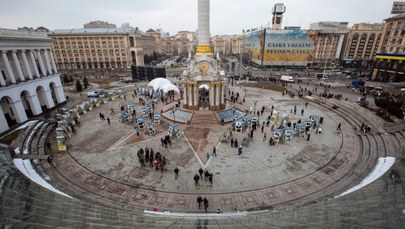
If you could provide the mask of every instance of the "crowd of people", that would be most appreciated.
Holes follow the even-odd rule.
[[[147,166],[148,165],[156,171],[160,170],[162,172],[165,170],[167,170],[166,166],[167,162],[166,158],[159,152],[154,153],[153,149],[151,148],[145,147],[145,149],[141,148],[137,151],[137,156],[140,164],[142,168]]]

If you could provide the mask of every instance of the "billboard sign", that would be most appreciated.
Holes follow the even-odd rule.
[[[270,66],[305,66],[309,63],[313,62],[315,55],[315,50],[318,39],[318,32],[314,30],[263,30],[257,31],[245,35],[245,48],[249,53],[251,61],[259,65]]]
[[[261,65],[261,62],[263,54],[264,36],[264,30],[260,30],[262,31],[256,31],[249,33],[245,35],[244,48],[249,56],[249,57],[253,63],[254,62],[259,65]],[[261,37],[261,41],[259,43],[259,36]]]
[[[272,65],[305,66],[313,61],[315,56],[315,49],[317,44],[318,36],[318,32],[311,30],[306,31],[302,30],[270,30],[266,31],[264,52],[263,59],[263,65]]]

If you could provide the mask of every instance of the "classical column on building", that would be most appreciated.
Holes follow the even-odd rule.
[[[42,113],[42,111],[39,100],[37,96],[37,94],[32,94],[34,95],[29,95],[26,97],[28,101],[30,107],[32,111],[33,115],[37,116],[38,115]]]
[[[44,91],[45,95],[45,103],[47,108],[49,109],[54,107],[55,106],[54,102],[52,98],[52,95],[50,90],[46,90]]]
[[[217,88],[216,93],[216,103],[215,105],[219,107],[221,103],[220,102],[220,96],[221,84],[219,83],[216,84],[216,90]]]
[[[16,50],[13,50],[12,52],[13,64],[16,70],[18,75],[19,75],[21,81],[25,81],[25,78],[22,71],[21,66],[17,57]]]
[[[3,60],[3,61],[5,64],[7,73],[10,78],[11,81],[14,85],[16,82],[15,76],[11,68],[11,66],[7,56],[6,51],[1,51],[2,56]]]
[[[44,64],[42,56],[42,52],[41,50],[37,50],[37,54],[40,67],[41,72],[43,76],[47,76],[47,74]]]
[[[3,75],[1,69],[0,71],[0,86],[6,86],[6,83]]]
[[[8,130],[9,128],[9,126],[6,119],[4,114],[3,109],[0,109],[0,133],[2,133]]]
[[[194,84],[194,99],[193,97],[194,102],[193,103],[195,104],[192,104],[198,108],[198,96],[199,98],[198,91],[198,86],[196,82]]]
[[[17,122],[17,123],[21,123],[27,120],[28,119],[26,113],[25,109],[21,100],[17,100],[19,101],[13,101],[9,103],[10,106],[14,114],[15,118]]]
[[[50,55],[50,59],[53,71],[55,72],[53,73],[58,73],[55,61],[55,58],[52,50],[49,50]]]
[[[193,92],[193,87],[195,87],[191,84],[188,84],[188,94],[189,92],[188,97],[188,101],[189,107],[192,106],[193,106],[193,94],[192,96]]]
[[[183,105],[186,105],[187,107],[188,102],[187,104],[188,96],[188,92],[187,94],[188,90],[187,83],[183,83],[183,87],[184,89],[183,93],[184,93]]]
[[[48,50],[46,48],[43,53],[44,53],[45,60],[48,74],[51,75],[53,74],[50,62],[50,59],[48,54]]]
[[[25,53],[27,51],[23,50],[22,49],[21,55],[23,60],[24,66],[25,71],[31,81],[33,78],[33,77],[29,63]]]
[[[63,90],[63,86],[62,85],[58,85],[57,87],[56,85],[55,92],[55,97],[57,98],[55,98],[58,104],[62,103],[66,101],[66,98]]]
[[[210,84],[209,82],[209,102],[210,106],[214,106],[214,96],[215,86],[214,86],[215,84],[211,82]]]
[[[32,67],[33,67],[36,78],[40,78],[40,75],[36,61],[32,50],[29,50],[30,60],[31,58]]]
[[[220,102],[221,106],[223,104],[225,104],[224,98],[225,94],[225,83],[223,82],[221,82],[221,89],[220,98]]]

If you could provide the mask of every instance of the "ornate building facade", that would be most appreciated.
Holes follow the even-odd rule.
[[[381,42],[382,32],[382,28],[383,24],[373,24],[362,23],[353,25],[351,29],[347,35],[346,45],[342,56],[342,60],[347,63],[352,62],[357,62],[363,65],[367,65],[373,59],[373,55],[377,52],[379,45]]]
[[[52,40],[44,33],[4,29],[0,29],[0,52],[1,52],[0,65],[0,133],[6,131],[12,126],[16,124],[25,122],[28,118],[37,116],[43,113],[45,110],[53,108],[57,104],[64,103],[66,100],[57,67],[54,58],[54,51],[51,46]]]

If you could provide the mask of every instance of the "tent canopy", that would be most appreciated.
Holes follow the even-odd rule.
[[[176,86],[172,84],[169,84],[165,85],[159,89],[163,90],[164,93],[167,93],[168,91],[172,91],[172,90],[180,94],[180,92],[177,86]]]
[[[171,81],[168,80],[164,78],[156,78],[149,82],[148,87],[152,87],[154,90],[158,90],[162,88],[163,86],[172,84]]]

